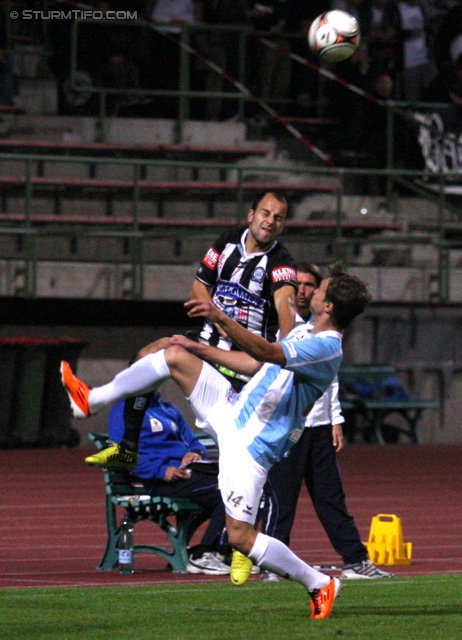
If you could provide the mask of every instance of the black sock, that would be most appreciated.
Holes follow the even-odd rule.
[[[192,551],[191,555],[192,559],[197,559],[202,557],[204,553],[211,551],[211,550],[208,546],[200,544],[198,544]]]
[[[131,451],[138,451],[138,446],[142,423],[147,409],[153,396],[153,391],[144,395],[129,398],[125,400],[124,409],[124,434],[120,444],[122,447]]]

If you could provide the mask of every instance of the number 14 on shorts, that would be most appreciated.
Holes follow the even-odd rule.
[[[231,503],[236,507],[238,507],[241,503],[243,499],[243,496],[235,496],[235,492],[231,491],[228,496],[227,498],[227,502]]]
[[[252,516],[253,511],[253,507],[246,504],[246,503],[242,504],[244,497],[235,495],[235,491],[231,491],[227,497],[227,502],[232,504],[233,507],[240,510],[242,514],[246,514],[248,516]]]

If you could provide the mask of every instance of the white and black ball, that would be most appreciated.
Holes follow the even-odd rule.
[[[354,17],[345,11],[337,10],[332,10],[323,13],[314,20],[309,30],[308,37],[308,42],[311,49],[314,53],[318,55],[321,61],[334,63],[343,61],[350,57],[357,48],[360,42],[360,30],[358,22]]]

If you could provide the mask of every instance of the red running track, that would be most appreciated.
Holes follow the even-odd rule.
[[[102,471],[87,467],[83,461],[86,453],[83,449],[28,450],[0,450],[3,486],[0,503],[1,566],[0,587],[10,588],[62,586],[94,586],[128,584],[150,584],[168,581],[192,582],[229,579],[183,574],[174,574],[167,570],[165,561],[150,554],[136,555],[135,574],[123,577],[116,571],[96,571],[105,546],[104,489]],[[367,540],[372,517],[380,513],[394,514],[401,518],[405,542],[413,542],[413,557],[411,565],[389,567],[398,576],[444,573],[462,573],[462,540],[460,531],[462,484],[461,475],[462,445],[407,445],[350,445],[339,456],[349,510],[354,516],[363,540]],[[340,560],[331,547],[315,516],[305,489],[302,490],[291,543],[293,550],[311,564],[340,565]],[[163,543],[162,532],[152,523],[140,523],[136,528],[136,541]]]

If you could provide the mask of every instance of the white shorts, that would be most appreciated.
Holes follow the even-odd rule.
[[[212,366],[204,362],[201,373],[192,394],[188,399],[195,414],[197,426],[211,435],[218,444],[219,452],[219,485],[226,511],[229,515],[237,520],[254,524],[260,503],[263,488],[268,472],[251,457],[236,427],[231,414],[232,401],[237,394],[228,380]]]
[[[216,424],[212,425],[218,436],[218,444],[220,453],[219,464],[219,486],[227,515],[237,520],[255,524],[263,490],[267,476],[267,470],[259,464],[252,458],[235,427],[234,422],[224,417],[221,421],[216,420]]]

